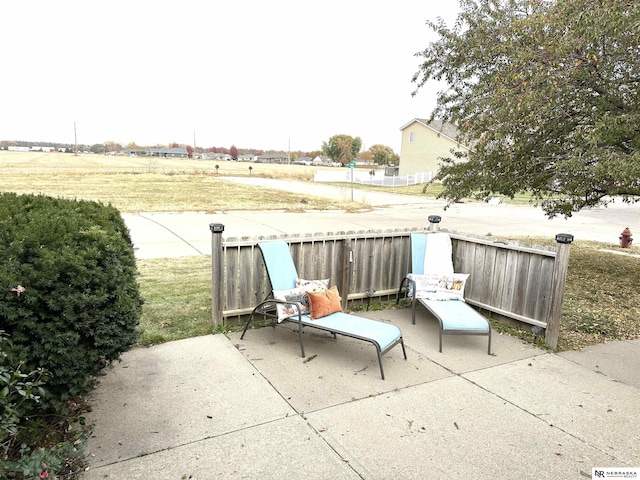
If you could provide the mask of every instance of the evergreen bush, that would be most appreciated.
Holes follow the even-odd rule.
[[[59,199],[43,196],[0,193],[0,328],[9,334],[13,344],[30,369],[45,368],[50,374],[45,402],[47,409],[63,412],[67,400],[79,395],[85,395],[94,387],[96,378],[102,369],[135,343],[142,302],[139,291],[133,246],[124,221],[115,208],[94,202]]]

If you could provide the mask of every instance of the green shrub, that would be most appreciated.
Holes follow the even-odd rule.
[[[48,379],[47,373],[42,369],[34,370],[27,373],[24,369],[24,361],[13,358],[11,352],[13,350],[11,341],[4,331],[0,330],[0,453],[5,454],[2,447],[10,445],[7,440],[18,436],[20,423],[33,411],[35,406],[46,393],[43,386]]]
[[[6,331],[29,369],[45,368],[51,375],[47,385],[46,407],[62,412],[67,400],[78,395],[85,395],[95,386],[95,379],[102,369],[135,343],[142,302],[136,277],[137,273],[132,243],[124,221],[115,208],[94,202],[76,201],[29,195],[21,196],[7,193],[0,196],[0,328]]]
[[[18,451],[15,442],[29,422],[30,415],[46,392],[43,387],[48,379],[46,372],[41,369],[28,372],[24,371],[24,361],[14,358],[11,353],[13,349],[12,342],[4,332],[0,329],[0,478],[9,478],[10,474],[15,478],[21,473],[23,478],[36,478],[43,470],[41,466],[47,462],[41,461],[34,466],[33,463],[41,460],[30,454],[31,448],[24,444]],[[32,466],[26,468],[27,463]]]

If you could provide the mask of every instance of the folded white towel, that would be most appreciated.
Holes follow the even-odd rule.
[[[424,274],[435,273],[441,275],[454,273],[452,255],[452,247],[451,240],[448,234],[443,232],[427,234],[424,262]]]

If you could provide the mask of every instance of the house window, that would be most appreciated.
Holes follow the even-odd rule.
[[[413,143],[414,141],[414,133],[416,133],[412,131],[410,132],[409,133],[409,143]]]

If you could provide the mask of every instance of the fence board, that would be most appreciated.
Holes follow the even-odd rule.
[[[518,252],[517,255],[516,266],[516,270],[511,274],[515,276],[515,282],[511,310],[516,313],[523,315],[524,313],[524,302],[526,295],[530,256],[523,252]]]
[[[239,253],[241,249],[240,247],[236,248],[230,248],[225,251],[225,286],[226,288],[224,305],[226,305],[226,308],[231,310],[239,308],[240,301],[243,299],[238,291],[238,282],[241,275],[239,264]]]
[[[507,257],[507,268],[505,272],[505,289],[503,299],[499,302],[506,310],[515,312],[517,289],[516,287],[518,278],[517,276],[518,266],[518,260],[519,256],[517,251],[509,251]]]
[[[503,306],[501,303],[503,299],[503,292],[505,281],[507,265],[507,259],[508,251],[503,249],[496,249],[496,254],[494,264],[494,270],[492,278],[491,291],[491,295],[487,302],[489,305]]]
[[[238,249],[238,253],[237,257],[238,261],[238,294],[239,298],[250,298],[255,291],[254,286],[254,277],[255,279],[254,270],[254,248],[248,249]],[[235,309],[239,307],[239,305],[235,305]]]
[[[355,240],[355,250],[352,268],[352,279],[350,292],[366,292],[368,285],[366,285],[367,281],[371,274],[370,264],[367,249],[367,243],[366,238],[359,238]]]
[[[496,248],[484,245],[476,245],[479,250],[481,247],[484,251],[484,257],[482,263],[482,270],[479,272],[473,274],[481,277],[480,291],[478,297],[478,299],[484,303],[490,303],[491,301],[493,284],[493,280],[495,273],[495,260],[497,252]]]
[[[523,315],[530,317],[535,317],[536,305],[540,300],[539,295],[540,283],[544,280],[540,277],[540,273],[543,257],[530,255],[529,258],[529,267],[525,293]]]
[[[337,284],[337,271],[332,267],[337,267],[339,264],[339,259],[336,253],[336,241],[327,240],[323,242],[324,254],[322,260],[322,268],[317,278],[329,278],[331,285]]]
[[[534,318],[548,318],[551,300],[552,290],[552,282],[548,280],[553,278],[554,261],[548,258],[545,258],[540,267],[540,278],[545,280],[540,282],[539,281],[538,298],[539,300],[535,307],[533,315]]]
[[[404,237],[390,237],[391,243],[390,252],[391,250],[391,257],[393,260],[393,266],[389,267],[389,281],[388,290],[394,290],[397,292],[401,283],[408,273],[410,273],[411,267],[410,242],[410,237]]]
[[[266,299],[267,295],[270,293],[271,287],[266,271],[262,255],[257,246],[251,246],[249,251],[252,258],[248,262],[252,269],[251,288],[252,291],[248,292],[248,297],[251,304],[256,305]]]
[[[465,241],[464,242],[458,241],[456,247],[456,255],[459,259],[460,264],[458,265],[454,264],[454,270],[463,273],[469,273],[470,275],[468,284],[465,288],[466,294],[475,299],[477,295],[476,291],[479,280],[476,276],[476,272],[478,271],[476,263],[476,250],[475,245],[469,242]]]
[[[395,288],[400,282],[397,280],[399,268],[397,250],[394,246],[393,237],[385,237],[383,241],[383,252],[380,259],[381,263],[381,271],[384,281],[380,287],[383,290],[387,290]]]

